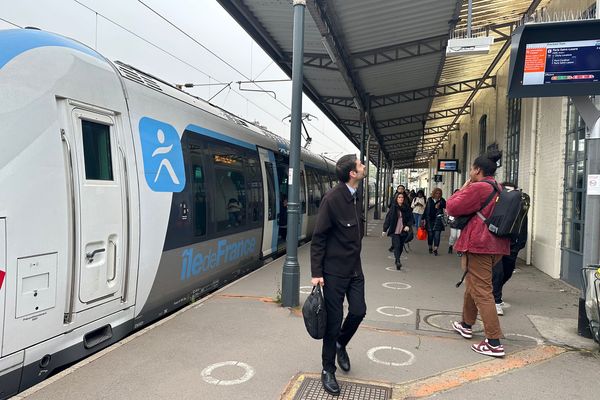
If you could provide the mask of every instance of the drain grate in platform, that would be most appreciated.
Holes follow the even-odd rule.
[[[380,386],[361,384],[349,382],[339,381],[341,392],[339,396],[333,396],[327,393],[323,388],[320,379],[310,378],[305,378],[301,386],[295,396],[294,400],[378,400],[387,400],[391,398],[391,388]]]

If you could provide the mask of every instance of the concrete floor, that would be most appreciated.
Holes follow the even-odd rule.
[[[444,399],[486,398],[501,399],[537,399],[542,398],[597,399],[600,395],[600,357],[598,343],[576,336],[577,291],[531,267],[520,265],[504,292],[504,299],[510,306],[500,321],[505,335],[504,344],[509,355],[500,361],[476,354],[468,347],[482,339],[480,325],[475,325],[476,336],[467,341],[449,329],[450,321],[461,316],[463,288],[454,287],[461,275],[458,258],[441,250],[438,258],[428,254],[426,243],[414,241],[400,271],[394,271],[388,238],[380,238],[381,220],[369,224],[370,235],[364,239],[362,257],[366,279],[367,316],[348,348],[353,368],[347,375],[338,369],[338,379],[377,383],[393,387],[393,399],[434,397]],[[319,376],[321,342],[311,339],[306,332],[298,309],[287,309],[274,302],[280,288],[283,257],[205,299],[69,369],[16,397],[32,400],[77,399],[165,399],[292,399],[297,388],[293,383],[305,376]],[[309,244],[299,250],[302,286],[310,286]],[[301,293],[301,305],[307,295]]]

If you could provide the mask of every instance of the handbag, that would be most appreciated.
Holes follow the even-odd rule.
[[[327,318],[324,300],[321,287],[320,285],[315,285],[304,303],[302,310],[303,317],[306,329],[310,336],[315,339],[322,339],[325,335]]]
[[[427,238],[427,230],[425,229],[426,228],[422,226],[418,228],[417,233],[417,239],[420,240],[426,240]]]
[[[409,231],[405,233],[407,234],[406,235],[405,242],[403,243],[408,243],[412,241],[414,238],[414,233],[412,227],[409,227]]]

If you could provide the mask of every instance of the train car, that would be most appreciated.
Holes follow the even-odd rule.
[[[288,141],[124,63],[109,61],[97,52],[74,40],[34,29],[0,30],[1,139],[0,161],[0,398],[7,398],[48,377],[53,371],[114,343],[126,335],[255,268],[283,251],[287,229]],[[334,164],[303,150],[300,188],[302,208],[300,240],[309,239],[322,195],[335,183]]]

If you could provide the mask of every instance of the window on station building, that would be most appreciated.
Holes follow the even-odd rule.
[[[563,213],[563,226],[562,247],[573,252],[583,254],[584,216],[586,192],[586,160],[587,156],[585,135],[586,127],[585,123],[575,108],[571,101],[569,101],[567,117],[567,123],[564,192]]]
[[[487,142],[487,115],[483,115],[480,120],[479,123],[479,132],[480,142],[479,153],[480,155],[485,153],[486,152]]]
[[[518,186],[518,174],[519,156],[520,136],[521,114],[522,99],[508,99],[508,126],[506,152],[506,180],[513,183]]]

